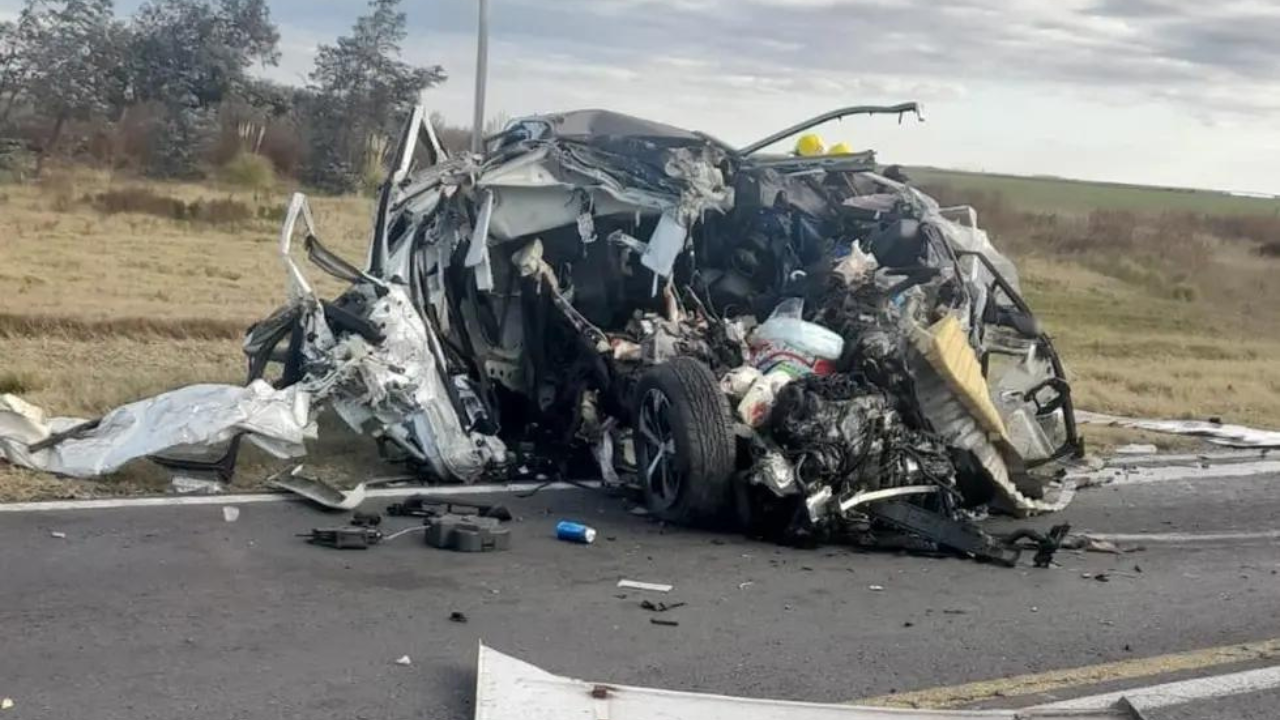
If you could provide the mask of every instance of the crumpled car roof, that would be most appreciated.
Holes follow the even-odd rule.
[[[699,142],[704,139],[693,132],[654,121],[603,109],[583,109],[536,116],[529,118],[546,122],[557,137],[572,139],[584,139],[594,137],[648,137]]]

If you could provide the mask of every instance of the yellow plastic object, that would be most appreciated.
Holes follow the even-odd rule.
[[[796,144],[795,153],[800,156],[816,156],[824,153],[824,143],[819,135],[812,133],[808,133],[799,137]]]
[[[1008,435],[1000,414],[994,405],[977,355],[968,342],[966,334],[959,321],[954,315],[949,315],[928,328],[920,344],[920,349],[932,367],[943,377],[947,384],[966,408],[986,431],[1008,441]]]
[[[852,154],[854,152],[852,148],[848,143],[842,142],[838,142],[833,145],[827,150],[827,154],[834,155]]]

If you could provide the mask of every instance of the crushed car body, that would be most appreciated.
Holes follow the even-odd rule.
[[[245,345],[257,365],[293,333],[284,374],[311,385],[337,367],[361,358],[332,400],[347,422],[385,440],[388,453],[445,480],[468,482],[511,463],[512,447],[533,447],[568,471],[577,457],[598,463],[604,477],[632,474],[656,516],[685,524],[731,519],[792,540],[854,535],[903,521],[884,509],[904,504],[926,509],[944,522],[983,504],[1021,515],[1055,510],[1070,500],[1071,488],[1054,482],[1056,463],[1080,453],[1069,387],[1054,347],[1019,294],[1016,269],[990,242],[971,208],[944,208],[908,183],[897,168],[881,169],[872,153],[769,156],[758,151],[829,119],[855,114],[917,112],[911,104],[837,110],[739,150],[705,135],[598,109],[522,118],[487,140],[484,155],[447,156],[419,111],[409,122],[378,204],[372,242],[363,271],[334,257],[309,232],[307,250],[321,268],[353,283],[351,289],[331,303],[310,296],[293,261],[295,325],[260,324]],[[404,357],[374,366],[372,337],[406,335]]]
[[[1052,343],[1021,297],[1016,269],[991,243],[971,207],[943,207],[911,184],[897,167],[879,167],[873,152],[769,155],[762,150],[828,120],[859,114],[920,114],[915,102],[888,107],[860,106],[835,110],[738,150],[710,136],[604,110],[587,110],[520,118],[486,140],[483,154],[447,155],[419,107],[407,123],[378,199],[369,253],[360,268],[324,248],[301,194],[290,205],[279,243],[289,285],[288,304],[251,328],[244,343],[252,383],[270,375],[274,389],[301,388],[314,408],[329,405],[351,426],[376,438],[384,454],[440,481],[473,482],[537,455],[567,474],[583,470],[634,478],[651,512],[668,521],[691,524],[730,521],[788,542],[882,536],[891,528],[918,537],[947,537],[971,509],[988,505],[1020,516],[1054,510],[1068,502],[1073,488],[1056,480],[1060,463],[1081,453],[1069,386]],[[300,219],[310,261],[351,286],[333,301],[317,297],[291,250]],[[182,467],[231,466],[235,444],[217,461],[161,458]],[[982,553],[957,541],[939,543],[974,556]]]

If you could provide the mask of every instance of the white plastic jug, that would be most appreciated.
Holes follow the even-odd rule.
[[[841,356],[845,340],[838,334],[820,325],[802,320],[803,302],[802,298],[789,298],[782,301],[771,315],[751,336],[749,343],[752,349],[751,363],[764,374],[779,370],[797,377],[814,372],[828,375],[833,369],[832,363]]]

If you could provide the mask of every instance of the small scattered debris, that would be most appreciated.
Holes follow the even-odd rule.
[[[375,512],[369,512],[355,511],[350,520],[351,525],[359,527],[377,527],[381,525],[382,521],[382,514]]]
[[[618,581],[617,587],[622,588],[640,590],[644,590],[663,593],[670,592],[674,586],[667,584],[645,582],[623,579]]]
[[[454,611],[450,613],[449,620],[452,622],[464,624],[468,622],[468,617],[462,612],[458,611]]]
[[[1121,554],[1123,551],[1116,545],[1109,541],[1089,538],[1084,548],[1087,552],[1091,552],[1111,554]]]
[[[1141,567],[1139,565],[1135,564],[1133,569],[1135,573],[1142,573],[1143,571]],[[1275,574],[1274,570],[1272,574]]]
[[[11,709],[15,706],[15,702],[9,697],[5,697],[0,700],[0,710],[7,710]]]
[[[1039,610],[1037,606],[1031,606],[1029,610],[1033,613],[1038,613],[1038,609]]]
[[[1132,649],[1130,644],[1125,644],[1122,649],[1126,652],[1132,652]]]
[[[1103,572],[1105,573],[1098,573],[1093,576],[1093,579],[1098,582],[1110,582],[1110,574]]]
[[[752,581],[745,581],[738,584],[739,590],[743,590],[753,585],[755,583]]]
[[[906,621],[902,624],[904,628],[909,628],[914,626],[914,623],[910,621]]]
[[[942,609],[943,614],[956,615],[960,615],[967,614],[967,611],[962,609]]]
[[[239,507],[229,506],[223,506],[222,510],[224,521],[229,523],[234,522],[238,519],[240,512]]]
[[[594,528],[581,523],[567,520],[562,520],[556,524],[556,537],[563,541],[584,544],[592,544],[596,538],[597,532]]]
[[[666,603],[662,602],[655,603],[649,600],[643,600],[640,604],[641,608],[647,610],[655,612],[664,612],[678,608],[688,604],[684,602]]]
[[[65,532],[57,531],[51,531],[50,534],[51,537],[57,539],[66,539],[67,536]]]
[[[884,586],[878,585],[873,584],[868,586],[869,590],[878,592],[884,590]]]
[[[206,495],[217,494],[223,491],[223,484],[215,479],[201,478],[184,475],[174,475],[170,481],[170,491],[176,494]]]
[[[331,485],[318,477],[303,475],[304,465],[297,465],[288,474],[278,473],[267,479],[267,484],[272,487],[292,492],[326,508],[337,510],[352,510],[362,503],[366,495],[366,486],[363,482],[349,490],[342,490]]]
[[[668,626],[674,627],[679,625],[678,621],[662,618],[650,618],[650,623],[655,625]]]
[[[409,666],[413,663],[409,655],[404,655],[395,660],[395,663],[402,666]]]

